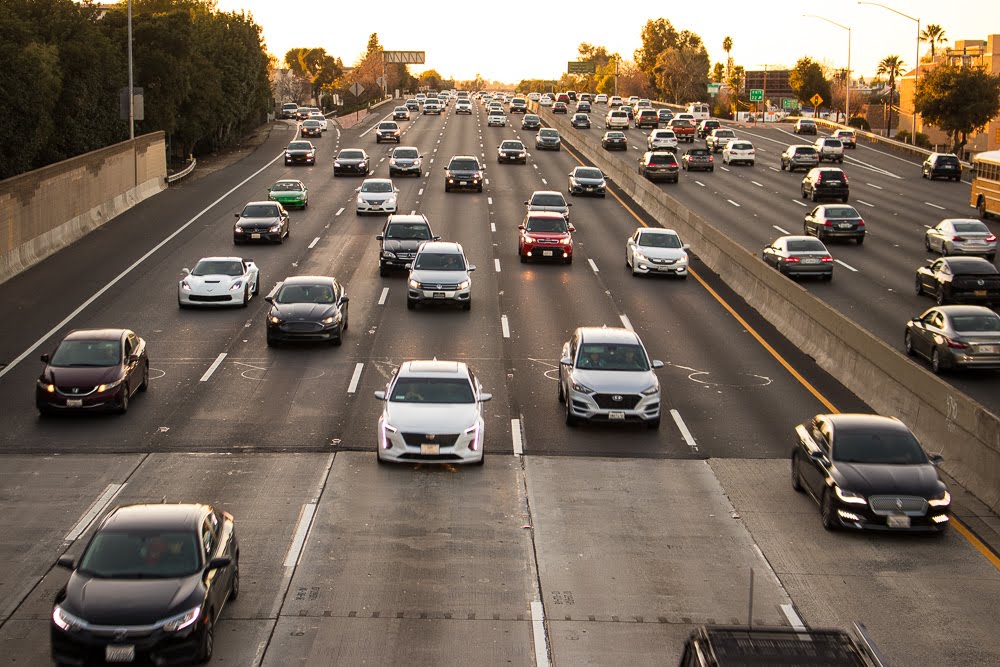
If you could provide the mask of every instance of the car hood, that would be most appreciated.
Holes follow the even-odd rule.
[[[338,157],[335,161],[343,165],[356,165],[367,161],[367,158],[344,158]]]
[[[395,193],[364,192],[359,192],[358,196],[368,202],[383,202],[395,197]]]
[[[116,381],[121,375],[120,367],[116,365],[108,367],[58,367],[48,366],[43,373],[43,377],[50,383],[60,387],[84,387],[91,388],[98,385]]]
[[[194,607],[202,600],[198,592],[201,585],[198,574],[187,577],[160,579],[100,579],[74,573],[67,584],[65,601],[59,603],[68,611],[92,624],[121,626],[153,624]]]
[[[844,488],[866,496],[873,495],[910,495],[930,498],[938,495],[944,487],[940,481],[935,467],[931,463],[916,465],[890,465],[835,462],[835,477],[838,484]]]
[[[646,246],[636,246],[636,250],[644,256],[651,259],[671,259],[675,260],[682,259],[687,255],[685,250],[677,248],[666,248]]]
[[[314,149],[298,148],[286,148],[286,153],[298,155],[296,154],[306,154],[314,151]],[[302,129],[310,129],[306,127]]]
[[[655,374],[651,371],[623,371],[591,370],[575,368],[572,373],[573,380],[582,384],[599,393],[624,393],[636,394],[657,383]]]
[[[446,171],[451,175],[455,177],[464,178],[475,176],[479,175],[479,170],[467,169],[454,169],[450,168]]]
[[[402,432],[433,433],[460,433],[477,423],[479,412],[476,403],[464,404],[435,404],[386,401],[384,411],[384,420]]]
[[[567,232],[546,232],[524,231],[525,235],[538,239],[562,239],[571,238],[571,235]]]
[[[573,176],[572,179],[577,183],[583,185],[605,185],[605,179],[601,178],[582,177],[578,176]]]
[[[397,165],[406,166],[416,164],[420,162],[420,158],[406,157],[395,157],[390,160]]]
[[[560,137],[537,135],[537,140],[541,143],[556,143],[560,141]]]
[[[243,276],[232,276],[223,274],[194,276],[190,274],[181,281],[186,282],[193,288],[198,288],[202,287],[209,288],[213,288],[218,286],[228,287],[236,282],[243,280]]]
[[[236,225],[237,227],[250,226],[254,227],[259,226],[270,226],[280,222],[280,218],[276,217],[255,217],[251,218],[241,218],[237,220]]]
[[[469,279],[469,274],[465,271],[416,270],[411,270],[409,278],[417,281],[421,283],[434,284],[452,284],[461,282]]]
[[[424,240],[412,239],[392,239],[383,241],[383,250],[394,252],[398,252],[402,251],[407,252],[414,252]]]
[[[271,315],[275,315],[285,321],[304,321],[313,322],[318,321],[335,313],[337,309],[336,304],[297,303],[295,304],[273,304],[271,311]]]

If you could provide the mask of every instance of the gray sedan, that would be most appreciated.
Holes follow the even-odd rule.
[[[763,248],[762,257],[765,262],[775,267],[780,273],[790,276],[817,276],[825,280],[831,280],[833,273],[833,259],[826,247],[820,240],[807,236],[782,236]]]
[[[907,323],[904,338],[904,347],[908,355],[918,355],[930,360],[932,372],[939,373],[946,369],[965,368],[1000,369],[1000,315],[985,306],[967,305],[946,305],[932,308]]]
[[[847,205],[821,205],[816,207],[805,216],[803,226],[803,234],[815,236],[822,241],[832,238],[840,238],[853,240],[859,245],[863,244],[866,234],[866,225],[861,215],[854,207]]]
[[[982,221],[974,219],[945,219],[932,228],[927,230],[925,234],[925,246],[928,251],[937,252],[943,255],[961,254],[968,255],[984,255],[991,263],[995,259],[997,247],[997,238]]]

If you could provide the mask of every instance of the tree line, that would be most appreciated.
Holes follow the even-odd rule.
[[[0,178],[5,178],[128,139],[129,127],[119,116],[119,92],[128,82],[126,2],[108,8],[67,0],[3,0],[0,4],[0,82],[0,155]],[[201,154],[230,146],[265,119],[272,105],[269,77],[270,64],[259,26],[246,13],[217,11],[214,0],[133,0],[133,85],[143,88],[145,118],[135,124],[136,135],[159,130],[165,131],[173,155]]]

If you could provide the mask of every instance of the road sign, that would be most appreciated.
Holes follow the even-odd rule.
[[[592,61],[569,61],[567,71],[568,74],[592,74],[596,73],[596,63]]]
[[[365,90],[363,86],[359,83],[356,82],[350,86],[349,90],[355,97],[359,97],[364,90]]]
[[[797,109],[797,100],[793,98],[782,98],[782,109]]]
[[[814,107],[818,107],[824,100],[819,94],[815,94],[810,98],[810,102]]]
[[[716,95],[719,92],[721,85],[720,83],[709,83],[707,86],[707,92],[712,95]]]
[[[763,89],[750,89],[750,102],[756,102],[763,101]]]
[[[384,62],[388,64],[392,63],[399,64],[425,64],[425,51],[383,51]]]

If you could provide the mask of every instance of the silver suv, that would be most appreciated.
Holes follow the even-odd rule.
[[[839,138],[831,137],[822,137],[817,139],[814,143],[818,153],[819,162],[825,161],[843,163],[844,157],[844,144]]]
[[[781,154],[781,170],[788,170],[790,173],[796,169],[802,169],[807,171],[812,168],[817,166],[819,162],[819,154],[815,146],[811,145],[791,145]]]
[[[575,426],[579,421],[632,422],[645,423],[651,430],[660,426],[660,385],[654,370],[663,367],[662,361],[649,359],[645,349],[637,334],[625,328],[579,327],[564,345],[561,353],[558,399],[565,404],[565,419],[568,426]]]
[[[429,241],[420,246],[412,262],[408,267],[410,271],[408,281],[407,308],[412,310],[420,303],[458,303],[465,310],[471,310],[471,272],[477,268],[468,263],[461,245],[453,242]]]

